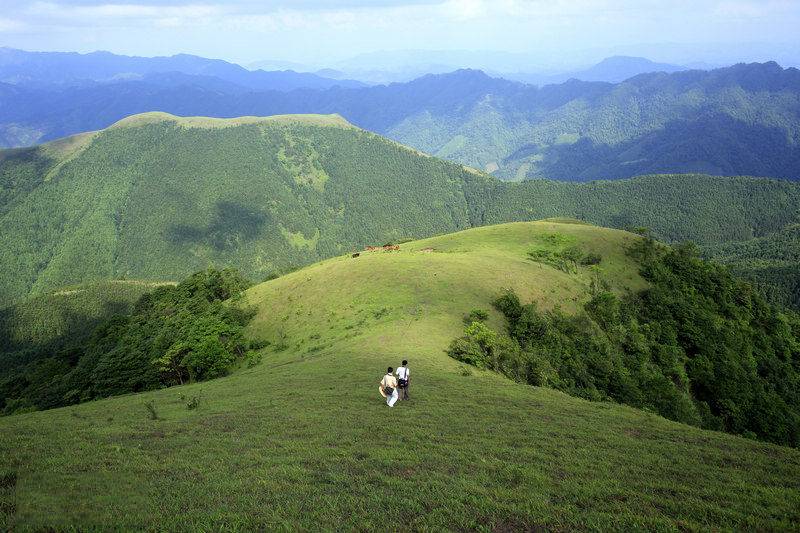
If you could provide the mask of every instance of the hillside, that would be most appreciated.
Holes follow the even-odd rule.
[[[767,294],[770,299],[780,304],[800,309],[800,225],[793,224],[778,232],[767,236],[741,242],[732,242],[705,248],[705,254],[727,265],[738,275],[755,283]]]
[[[0,84],[0,146],[22,146],[106,127],[130,114],[160,110],[175,114],[226,117],[296,113],[338,113],[354,124],[437,156],[484,170],[504,179],[546,178],[573,181],[623,178],[652,173],[701,173],[717,175],[748,175],[800,180],[800,72],[771,63],[737,65],[710,71],[650,72],[615,83],[573,80],[541,87],[489,77],[481,71],[461,70],[447,74],[427,75],[408,82],[361,88],[298,89],[290,92],[255,90],[243,91],[205,70],[177,77],[156,72],[140,79],[82,86],[57,86],[25,87]]]
[[[353,127],[340,118],[317,116],[221,119],[181,119],[164,114],[146,114],[129,118],[82,141],[0,154],[5,163],[0,169],[0,181],[4,186],[0,200],[0,234],[7,245],[0,252],[0,264],[9,268],[0,287],[0,300],[13,300],[29,292],[40,293],[67,284],[107,278],[177,279],[212,264],[237,266],[254,279],[364,246],[415,235],[428,235],[470,227],[469,212],[460,184],[468,173],[465,169],[429,157]]]
[[[490,302],[507,287],[547,308],[560,304],[570,311],[588,300],[592,277],[599,273],[618,294],[647,287],[625,248],[639,239],[635,235],[581,224],[545,221],[537,223],[487,227],[404,244],[396,251],[337,257],[250,288],[243,304],[256,306],[257,314],[248,328],[249,337],[270,342],[261,364],[213,381],[0,419],[0,524],[12,528],[145,528],[170,530],[382,527],[386,520],[413,529],[777,529],[795,529],[800,519],[799,451],[673,423],[646,412],[606,402],[586,402],[549,389],[517,384],[490,372],[467,368],[443,353],[452,339],[463,332],[463,315],[476,307],[489,309],[489,324],[501,327],[502,319]],[[570,274],[526,258],[532,244],[553,233],[603,257],[601,264]],[[406,357],[412,370],[412,400],[389,410],[375,391],[386,365],[395,366]]]
[[[144,294],[165,283],[124,280],[114,280],[67,287],[31,298],[19,304],[0,308],[0,363],[4,377],[10,375],[15,367],[25,364],[46,354],[51,354],[73,343],[85,340],[97,324],[111,316],[129,312],[137,300]]]
[[[518,184],[505,183],[475,171],[431,157],[350,125],[340,117],[313,115],[225,119],[179,118],[161,112],[129,117],[106,129],[31,148],[0,151],[0,237],[6,245],[0,250],[0,301],[10,303],[68,285],[104,279],[176,280],[210,265],[236,267],[256,281],[315,261],[372,245],[450,232],[480,225],[563,216],[618,228],[649,227],[657,238],[673,242],[690,239],[705,245],[763,237],[797,221],[800,187],[793,183],[760,179],[672,175],[580,184],[533,180]]]

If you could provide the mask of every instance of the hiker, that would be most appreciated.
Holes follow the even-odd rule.
[[[398,398],[397,381],[393,374],[393,368],[389,367],[386,374],[380,382],[380,390],[382,395],[386,397],[386,402],[389,407],[393,407]]]
[[[408,393],[409,383],[409,376],[408,361],[403,359],[401,366],[395,372],[398,378],[399,400],[409,400],[410,398]]]

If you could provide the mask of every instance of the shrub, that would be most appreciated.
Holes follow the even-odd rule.
[[[489,316],[488,311],[481,309],[473,309],[464,317],[464,321],[465,325],[469,325],[473,322],[485,322]]]

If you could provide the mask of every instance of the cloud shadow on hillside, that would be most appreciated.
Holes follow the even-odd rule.
[[[725,114],[718,114],[691,120],[673,120],[662,128],[617,145],[598,143],[583,137],[574,144],[552,145],[545,150],[538,174],[547,178],[568,181],[582,181],[625,178],[646,174],[671,173],[702,173],[716,175],[745,175],[800,180],[800,146],[792,142],[784,129],[748,123]],[[538,149],[533,145],[521,147],[507,159],[507,164],[515,159],[528,157]]]
[[[229,250],[241,244],[256,239],[269,219],[268,215],[258,210],[234,202],[218,201],[215,206],[216,212],[210,223],[204,227],[180,224],[170,226],[167,230],[167,237],[170,242],[180,245],[195,244],[207,245],[218,251]]]

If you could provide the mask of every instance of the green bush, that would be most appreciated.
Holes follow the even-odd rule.
[[[489,315],[487,311],[483,309],[473,309],[464,317],[464,321],[465,325],[469,325],[473,322],[484,322],[488,319]]]

